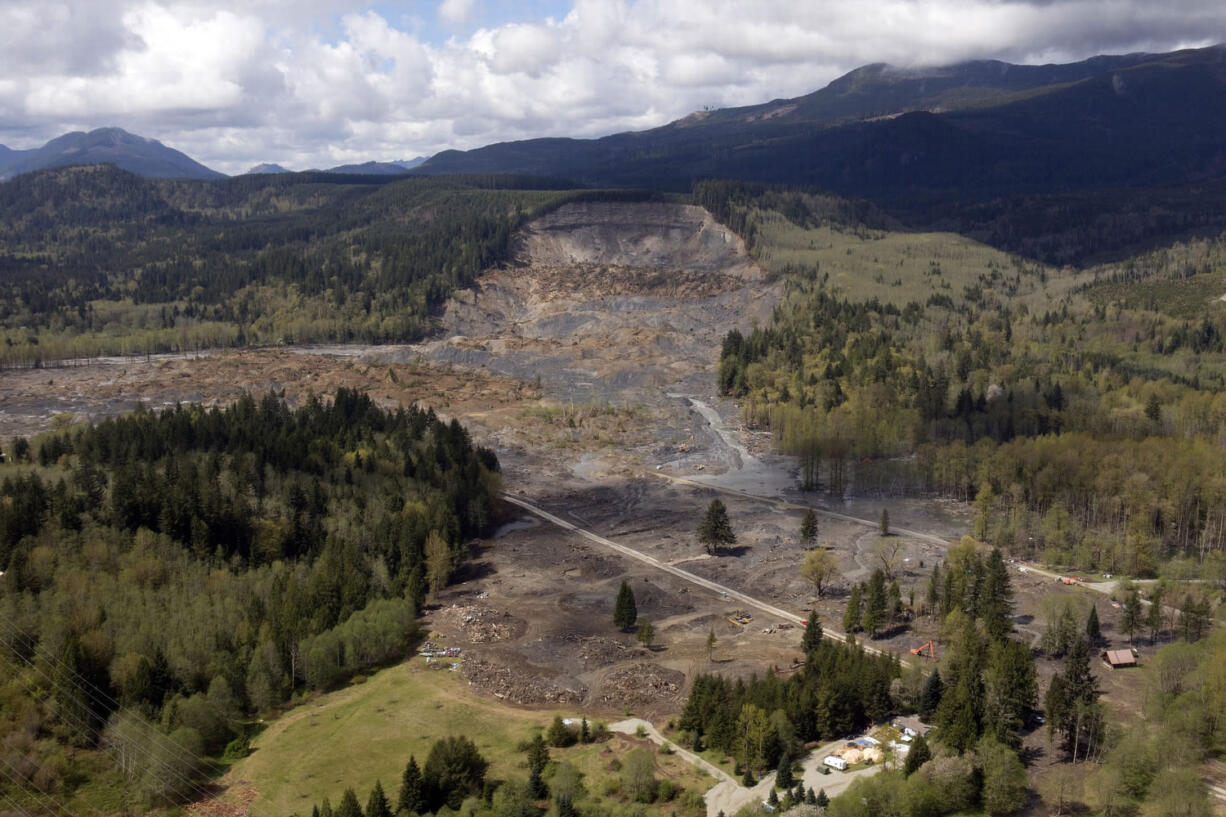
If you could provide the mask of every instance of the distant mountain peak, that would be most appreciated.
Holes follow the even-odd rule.
[[[243,175],[281,174],[293,172],[278,164],[274,163],[259,163],[248,170]]]
[[[49,141],[39,149],[0,152],[0,180],[31,171],[68,165],[109,163],[142,176],[149,177],[207,179],[223,178],[223,175],[206,167],[179,151],[169,147],[156,140],[135,134],[114,126],[99,128],[88,132],[78,131],[66,133]]]

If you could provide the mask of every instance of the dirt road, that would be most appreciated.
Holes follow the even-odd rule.
[[[717,781],[738,785],[736,780],[718,767],[695,754],[667,740],[650,722],[640,718],[632,718],[614,723],[609,726],[611,731],[629,735],[637,735],[640,727],[650,740],[661,746],[668,745],[673,752],[714,777]]]
[[[504,493],[505,500],[558,526],[621,554],[673,575],[685,581],[716,593],[727,599],[733,599],[778,619],[803,627],[804,619],[800,616],[711,580],[701,577],[644,553],[579,527],[538,507],[519,497]],[[823,626],[823,634],[840,641],[846,641],[846,635]],[[867,645],[860,645],[868,652],[884,656],[888,653]],[[908,659],[899,657],[901,663],[910,664]]]

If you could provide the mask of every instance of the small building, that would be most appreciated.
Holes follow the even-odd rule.
[[[1103,661],[1108,667],[1112,669],[1133,667],[1137,666],[1137,662],[1136,657],[1131,650],[1109,650],[1101,652],[1101,657]]]
[[[901,732],[904,736],[926,736],[931,730],[931,726],[923,723],[918,718],[908,717],[899,717],[894,720],[892,725]]]
[[[840,757],[833,755],[829,755],[824,758],[823,762],[825,765],[840,771],[844,771],[847,769],[848,765],[847,761]]]

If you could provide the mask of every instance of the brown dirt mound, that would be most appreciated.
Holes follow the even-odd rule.
[[[602,706],[614,707],[655,705],[667,702],[679,702],[685,683],[685,673],[649,663],[640,663],[615,670],[605,677],[599,691],[598,701]]]

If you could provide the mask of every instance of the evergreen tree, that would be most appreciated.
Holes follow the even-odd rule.
[[[633,592],[627,581],[623,579],[616,599],[614,613],[614,623],[619,629],[626,630],[634,626],[637,619],[637,610]]]
[[[812,609],[809,614],[805,627],[801,643],[802,649],[807,655],[813,652],[817,649],[821,642],[823,634],[817,611]]]
[[[334,812],[329,799],[325,796],[322,801],[319,811],[320,817],[334,817]]]
[[[805,793],[804,802],[808,805],[817,805],[817,798],[813,789],[810,786]]]
[[[858,584],[853,586],[850,592],[843,620],[843,627],[845,632],[851,634],[861,629],[861,611],[862,585]]]
[[[887,601],[884,572],[879,568],[873,571],[869,580],[863,614],[863,627],[871,638],[875,638],[879,629],[886,622]]]
[[[798,780],[792,794],[794,804],[800,804],[805,802],[805,789],[802,780]]]
[[[772,808],[772,810],[777,811],[779,810],[780,802],[775,788],[771,787],[768,795],[767,802]]]
[[[567,727],[560,715],[557,715],[553,720],[546,734],[546,741],[551,746],[561,748],[567,747],[573,745],[576,741],[576,735],[571,729]]]
[[[811,507],[806,512],[802,520],[800,530],[800,539],[802,544],[806,547],[811,547],[816,543],[819,531],[817,514]]]
[[[377,780],[369,796],[367,807],[365,813],[365,817],[392,817],[390,806],[380,781]]]
[[[592,742],[592,735],[590,727],[585,716],[581,720],[579,735],[579,739],[580,743],[587,744]]]
[[[741,783],[747,788],[755,786],[757,782],[752,772],[751,765],[747,761]]]
[[[545,740],[540,733],[536,733],[528,744],[527,753],[527,759],[529,770],[534,769],[543,770],[549,761],[550,757],[548,746]]]
[[[903,617],[903,606],[900,588],[897,579],[891,581],[887,590],[886,609],[886,620],[889,622],[899,622]]]
[[[784,752],[780,757],[777,769],[775,784],[778,788],[790,790],[793,785],[792,761],[788,753]]]
[[[1077,638],[1066,655],[1063,672],[1053,677],[1045,702],[1049,732],[1058,732],[1062,735],[1066,749],[1070,752],[1072,760],[1085,759],[1099,746],[1102,736],[1103,724],[1098,685],[1090,669],[1090,651],[1085,639]]]
[[[364,817],[363,813],[354,791],[351,787],[345,791],[340,804],[335,812],[335,817]]]
[[[729,546],[735,544],[737,540],[730,524],[725,505],[718,499],[713,499],[710,504],[706,513],[698,528],[698,539],[705,547],[709,554],[716,555],[721,546]]]
[[[916,735],[912,742],[911,747],[906,757],[904,765],[904,774],[909,777],[912,774],[931,758],[931,752],[926,740],[923,735]]]
[[[1086,635],[1091,645],[1098,645],[1102,640],[1102,634],[1099,619],[1095,605],[1092,604],[1087,618],[1086,627]]]
[[[426,810],[426,801],[423,786],[421,772],[416,761],[415,757],[411,756],[402,776],[402,782],[397,803],[399,812],[408,812],[420,815]]]
[[[927,678],[921,693],[919,705],[919,715],[922,720],[929,721],[937,710],[944,692],[944,685],[939,670],[935,667]]]
[[[879,532],[882,537],[886,537],[890,535],[890,526],[888,509],[883,508],[880,519],[879,528]]]
[[[820,808],[825,809],[829,804],[829,798],[823,789],[820,789],[815,798],[815,804]]]
[[[982,586],[977,590],[977,610],[979,617],[983,620],[987,633],[992,640],[1004,639],[1012,629],[1012,590],[1006,565],[999,549],[995,547],[989,554],[983,567]]]
[[[549,795],[549,790],[542,778],[540,768],[531,768],[527,784],[530,797],[537,800],[546,799]]]

